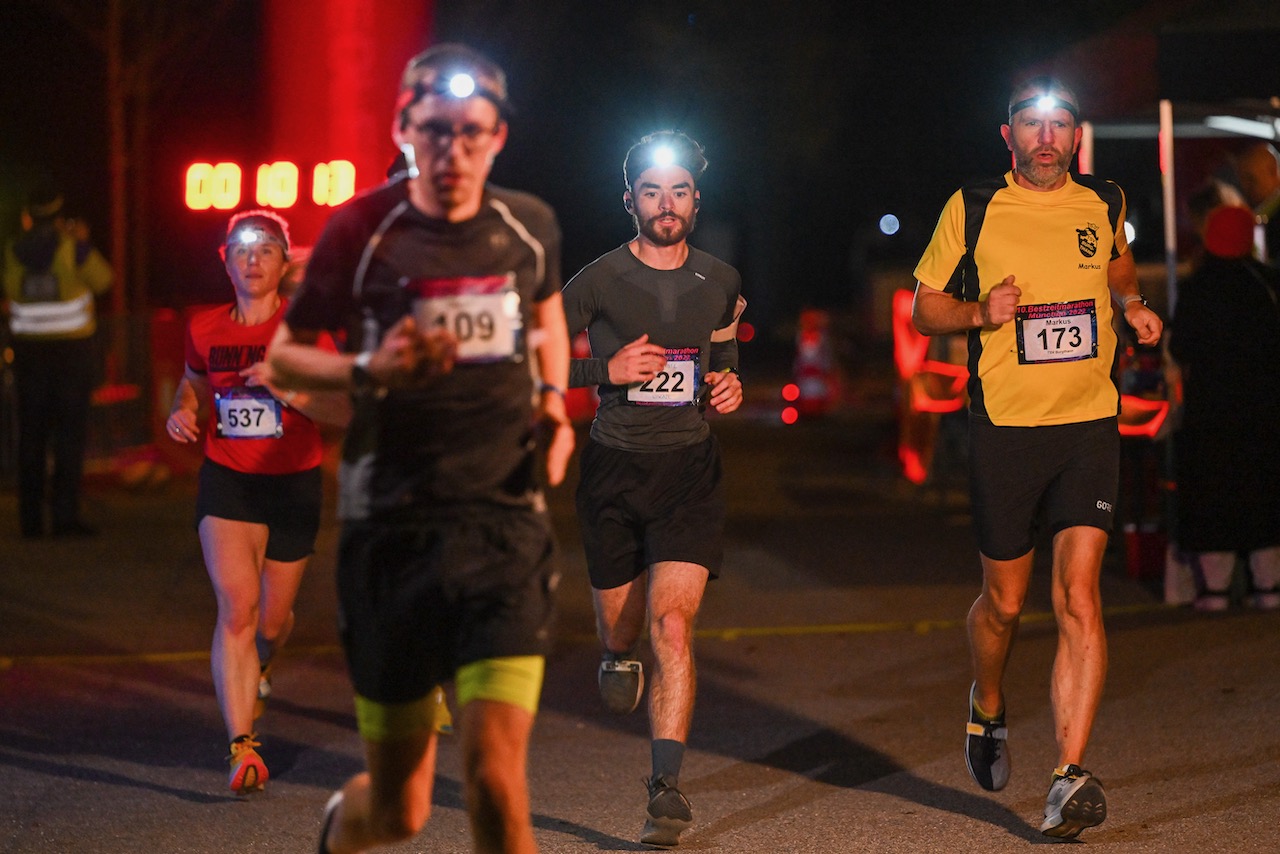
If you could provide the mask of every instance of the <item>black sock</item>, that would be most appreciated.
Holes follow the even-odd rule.
[[[685,743],[670,739],[654,739],[651,745],[653,772],[653,776],[667,778],[668,783],[673,786],[677,784],[685,749]]]

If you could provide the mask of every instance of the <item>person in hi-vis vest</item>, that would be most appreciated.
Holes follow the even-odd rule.
[[[34,190],[23,213],[24,232],[5,246],[4,292],[13,347],[18,413],[19,510],[21,534],[30,539],[46,533],[45,496],[50,491],[52,533],[56,536],[87,536],[96,532],[80,516],[80,491],[91,393],[96,373],[92,337],[96,327],[95,297],[107,291],[114,279],[111,267],[101,253],[88,242],[88,227],[83,221],[63,217],[63,195],[49,189]],[[46,490],[48,450],[53,454],[52,490]]]

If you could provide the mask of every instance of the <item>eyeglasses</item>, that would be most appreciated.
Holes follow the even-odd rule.
[[[489,127],[471,123],[456,126],[444,120],[428,120],[413,126],[416,131],[421,134],[427,146],[434,150],[442,152],[451,148],[455,139],[460,140],[465,151],[471,154],[481,148],[497,131],[501,122]]]

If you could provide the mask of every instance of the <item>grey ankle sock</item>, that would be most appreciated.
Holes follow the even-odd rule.
[[[681,742],[670,739],[654,739],[651,746],[653,771],[653,777],[665,777],[671,785],[675,785],[678,780],[686,745]]]

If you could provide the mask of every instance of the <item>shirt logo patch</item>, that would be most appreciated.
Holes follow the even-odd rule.
[[[1079,250],[1084,257],[1089,258],[1093,257],[1097,251],[1098,237],[1097,228],[1094,224],[1090,223],[1084,228],[1080,229],[1076,229]]]

